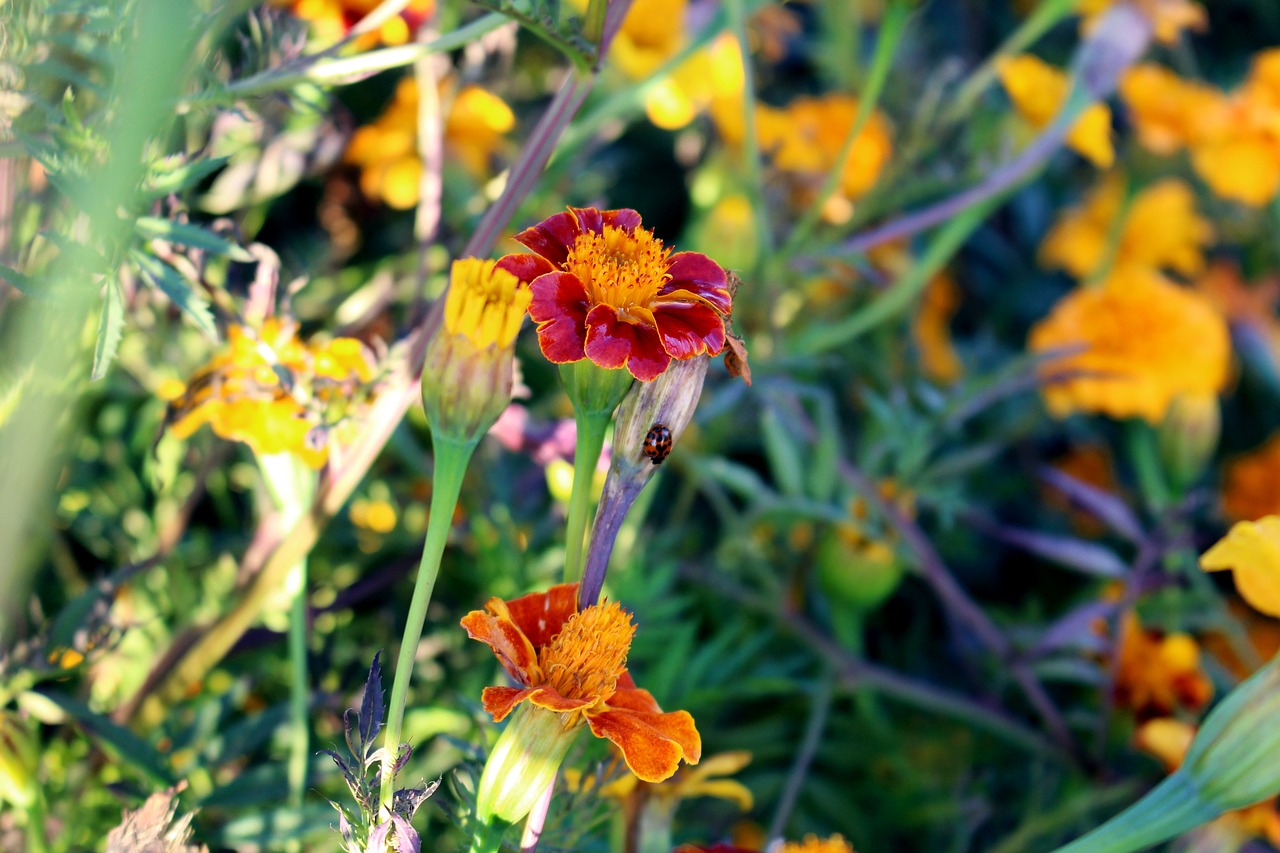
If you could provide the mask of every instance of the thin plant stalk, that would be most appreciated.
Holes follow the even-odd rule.
[[[884,16],[866,85],[860,94],[857,112],[847,135],[819,192],[789,236],[780,253],[781,258],[789,257],[806,241],[820,220],[823,209],[838,190],[848,160],[855,144],[877,106],[903,34],[910,10],[905,0],[899,0],[889,7]]]
[[[815,696],[803,738],[783,792],[770,823],[768,837],[772,839],[781,838],[788,819],[808,775],[810,766],[822,739],[833,701],[836,676],[835,668],[828,664],[825,668]]]
[[[566,525],[566,550],[563,582],[570,583],[581,581],[583,575],[584,555],[587,521],[594,513],[592,494],[596,470],[603,447],[605,436],[611,421],[611,413],[584,412],[580,409],[575,412],[577,430],[575,448],[573,481],[570,495]]]
[[[450,531],[465,472],[476,443],[455,443],[441,439],[434,443],[435,458],[431,500],[423,551],[398,656],[387,715],[385,747],[380,795],[381,812],[385,816],[389,810],[394,789],[394,777],[391,770],[402,739],[404,712],[417,649],[422,633],[428,607]]]
[[[746,175],[746,187],[750,196],[758,247],[757,258],[762,259],[769,255],[772,242],[767,208],[764,201],[764,179],[755,110],[755,86],[746,21],[747,13],[743,0],[727,0],[726,5],[731,31],[738,42],[742,59],[743,81],[742,104],[744,129],[742,152]],[[762,262],[757,259],[757,267]]]

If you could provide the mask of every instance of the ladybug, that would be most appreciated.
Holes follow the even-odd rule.
[[[659,465],[667,458],[672,448],[672,437],[669,428],[660,423],[655,423],[649,430],[645,438],[643,446],[643,454],[655,465]]]

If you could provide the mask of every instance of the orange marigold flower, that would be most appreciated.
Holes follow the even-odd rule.
[[[951,336],[951,321],[959,306],[960,293],[954,279],[945,271],[935,276],[926,288],[918,311],[912,325],[912,335],[919,353],[920,361],[924,375],[934,382],[949,385],[957,381],[963,374],[963,367]]]
[[[1165,44],[1175,44],[1184,30],[1202,31],[1207,28],[1207,14],[1204,8],[1192,0],[1133,0],[1133,6],[1150,21],[1156,39]],[[1078,11],[1083,16],[1082,27],[1087,34],[1094,27],[1104,12],[1114,4],[1117,0],[1079,0]]]
[[[1212,241],[1214,234],[1211,223],[1197,214],[1194,193],[1186,183],[1176,178],[1163,179],[1143,188],[1123,211],[1125,187],[1120,176],[1108,175],[1090,192],[1083,204],[1061,215],[1040,246],[1039,259],[1047,268],[1060,267],[1078,278],[1087,279],[1097,275],[1109,261],[1116,266],[1136,265],[1153,269],[1168,269],[1186,276],[1196,275],[1205,267],[1204,248]],[[1120,216],[1118,239],[1113,237]]]
[[[1255,55],[1248,78],[1229,98],[1225,107],[1204,122],[1205,131],[1192,147],[1192,166],[1218,196],[1253,206],[1259,206],[1271,200],[1280,189],[1280,49],[1272,49]]]
[[[1233,578],[1240,596],[1251,606],[1260,612],[1275,617],[1280,617],[1280,516],[1269,515],[1256,521],[1241,521],[1232,526],[1227,535],[1201,556],[1200,567],[1206,571],[1233,570]]]
[[[780,853],[854,853],[852,845],[842,836],[837,834],[824,839],[811,834],[805,836],[803,840],[798,842],[785,842],[780,849]]]
[[[322,44],[332,44],[346,36],[353,26],[380,4],[381,0],[272,0],[274,6],[288,6],[293,14],[310,23],[314,38]],[[434,14],[436,0],[409,0],[401,14],[388,19],[377,29],[365,34],[356,40],[355,45],[358,49],[367,49],[378,44],[401,45],[410,42],[417,28]]]
[[[1269,515],[1280,515],[1280,434],[1276,434],[1255,450],[1232,459],[1225,466],[1221,502],[1224,513],[1230,518],[1237,521],[1254,521]]]
[[[479,811],[511,821],[519,819],[545,787],[527,779],[509,779],[523,747],[553,751],[548,738],[562,741],[566,750],[573,731],[585,722],[595,736],[610,740],[621,752],[629,769],[644,782],[659,782],[672,776],[682,760],[695,765],[701,757],[701,741],[691,716],[683,711],[664,713],[650,693],[636,687],[626,668],[626,658],[635,629],[629,615],[615,601],[577,609],[578,584],[561,584],[543,593],[534,593],[509,601],[491,597],[484,611],[472,611],[460,622],[471,638],[487,643],[518,687],[486,687],[482,695],[483,706],[499,722],[519,707],[526,716],[507,727],[517,735],[497,745],[478,788]],[[548,761],[553,776],[563,754],[562,750]],[[526,731],[538,742],[531,744],[515,744]]]
[[[363,345],[354,339],[340,338],[324,343],[305,343],[298,339],[296,323],[271,316],[259,329],[233,325],[228,331],[227,346],[192,378],[183,394],[170,404],[170,430],[179,438],[187,438],[206,423],[221,437],[246,443],[258,454],[293,453],[314,468],[322,467],[328,457],[330,438],[328,426],[373,378],[373,366]]]
[[[1117,701],[1121,706],[1129,708],[1141,719],[1165,715],[1180,707],[1196,711],[1205,706],[1213,696],[1213,684],[1200,666],[1200,646],[1191,635],[1179,632],[1167,634],[1144,628],[1134,613],[1130,612],[1121,619],[1118,646],[1118,672],[1115,689]]]
[[[1133,67],[1122,76],[1118,89],[1121,98],[1128,108],[1139,143],[1157,154],[1168,155],[1203,140],[1214,125],[1225,120],[1226,99],[1223,93],[1207,85],[1184,79],[1165,67],[1152,63],[1143,63]]]
[[[1066,74],[1028,53],[1016,56],[1000,58],[997,62],[997,71],[1004,87],[1018,113],[1036,130],[1044,129],[1055,119],[1066,103],[1069,92],[1069,81]],[[1110,167],[1114,161],[1114,151],[1111,138],[1111,116],[1109,108],[1103,103],[1088,106],[1069,132],[1066,139],[1067,145],[1100,168]]]
[[[672,360],[719,354],[725,345],[725,318],[732,312],[726,272],[707,256],[692,252],[673,253],[649,230],[642,227],[640,215],[632,209],[606,210],[570,208],[516,235],[515,239],[536,254],[507,255],[497,264],[531,286],[533,295],[528,314],[536,324],[542,353],[553,363],[563,364],[586,359],[605,369],[626,369],[637,379],[650,382],[665,370]]]
[[[1097,412],[1116,418],[1140,417],[1158,425],[1176,396],[1218,394],[1228,379],[1230,344],[1226,322],[1202,296],[1178,286],[1151,269],[1128,265],[1117,269],[1097,286],[1076,288],[1059,302],[1048,317],[1033,327],[1029,337],[1030,350],[1039,353],[1072,348],[1080,350],[1047,360],[1041,370],[1045,374],[1079,370],[1083,375],[1052,381],[1042,391],[1051,414],[1061,418],[1074,412]]]
[[[860,104],[855,98],[841,94],[830,94],[820,97],[799,97],[781,109],[759,104],[756,111],[757,128],[761,149],[771,154],[773,165],[781,171],[797,176],[812,190],[817,189],[833,167],[854,122]],[[889,123],[878,109],[871,116],[856,139],[842,169],[840,189],[846,203],[864,195],[876,184],[889,161],[892,151]]]

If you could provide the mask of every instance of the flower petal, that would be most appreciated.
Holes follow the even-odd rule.
[[[600,304],[593,307],[586,317],[586,338],[583,352],[598,366],[608,369],[619,369],[625,366],[634,377],[642,381],[652,381],[665,370],[671,359],[664,348],[656,328],[621,320],[612,306]]]
[[[565,697],[553,688],[546,686],[533,689],[528,699],[535,705],[559,713],[563,713],[583,710],[595,703],[591,699],[574,699]]]
[[[512,620],[529,640],[535,649],[540,649],[550,644],[552,638],[559,633],[565,621],[577,611],[578,583],[554,585],[544,592],[537,592],[506,602]]]
[[[486,712],[490,714],[495,722],[500,722],[507,717],[514,708],[522,701],[529,697],[538,688],[528,688],[522,689],[504,686],[492,686],[484,688],[482,695],[482,703]]]
[[[713,309],[698,303],[667,302],[653,305],[653,315],[662,344],[667,353],[677,359],[687,359],[705,353],[716,356],[723,348],[725,342],[724,321]]]
[[[514,239],[544,258],[556,267],[562,267],[568,256],[569,249],[583,230],[578,217],[571,207],[569,210],[549,217],[538,224],[515,235]]]
[[[598,737],[607,738],[620,749],[628,766],[637,777],[648,782],[661,782],[674,774],[682,758],[689,763],[696,763],[700,756],[701,742],[692,718],[687,712],[679,711],[666,714],[639,712],[620,708],[599,713],[588,713],[587,719],[593,733]]]
[[[727,284],[727,274],[724,269],[704,254],[692,252],[678,252],[669,257],[668,273],[671,277],[660,292],[659,299],[678,290],[688,290],[705,300],[723,315],[730,315],[732,308],[732,300]]]
[[[488,644],[506,671],[519,683],[527,685],[531,682],[530,672],[537,667],[537,656],[535,647],[510,616],[506,603],[496,597],[490,599],[486,606],[490,612],[472,611],[460,621],[470,637]]]
[[[552,264],[544,258],[535,254],[522,254],[509,254],[499,259],[495,265],[495,269],[502,269],[513,274],[522,282],[527,284],[539,277],[554,270]]]
[[[545,357],[553,363],[560,364],[579,360],[584,357],[584,346],[586,334],[587,294],[580,280],[571,273],[552,272],[535,279],[531,286],[533,296],[529,308],[529,316],[536,323],[540,346]]]

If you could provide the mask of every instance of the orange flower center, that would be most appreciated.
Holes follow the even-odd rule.
[[[643,310],[637,318],[631,309],[647,309],[669,277],[667,272],[669,251],[650,231],[643,229],[627,230],[606,224],[602,233],[587,232],[580,235],[569,250],[565,267],[583,283],[592,304],[605,304],[613,307],[623,319],[646,319],[647,310]]]
[[[626,659],[635,629],[630,616],[616,601],[594,605],[570,617],[548,646],[542,649],[539,656],[540,667],[545,675],[545,682],[565,698],[598,701],[607,699],[615,692],[618,679],[625,670]]]

